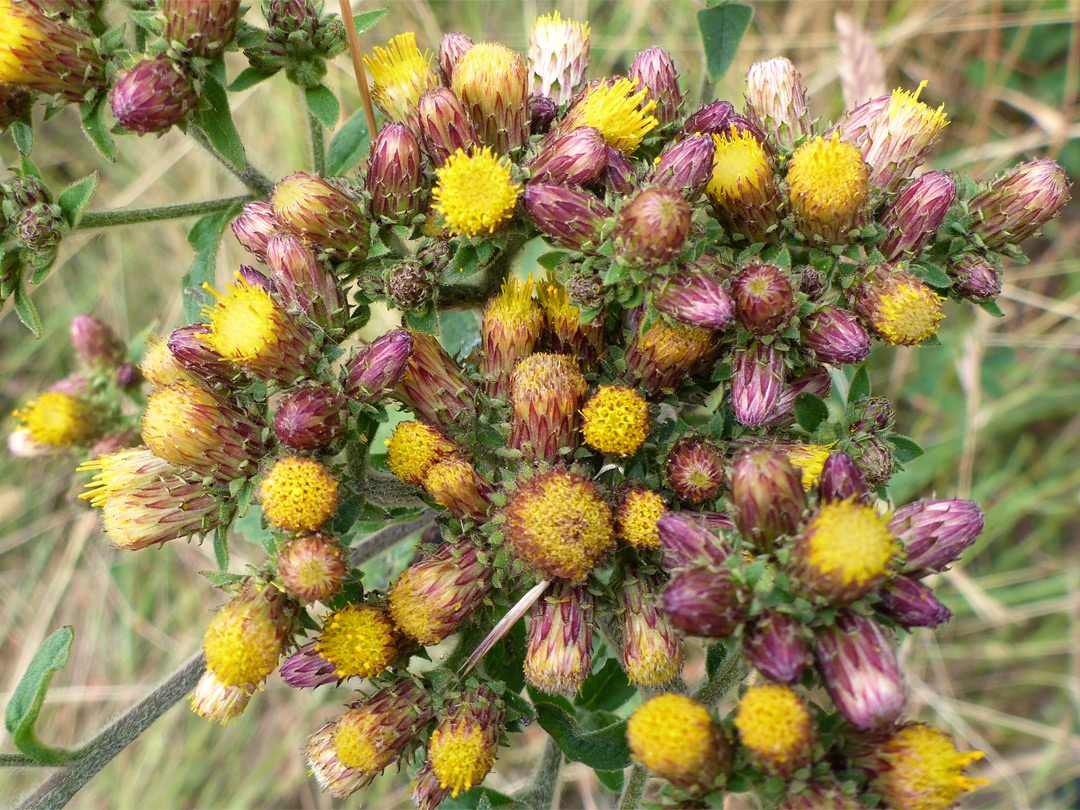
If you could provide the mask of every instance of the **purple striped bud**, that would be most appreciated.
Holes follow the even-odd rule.
[[[373,217],[383,217],[395,222],[406,222],[421,210],[423,202],[423,160],[419,143],[408,127],[399,123],[389,123],[380,131],[371,146],[364,183],[365,190],[371,195],[371,213]]]
[[[240,371],[234,364],[227,361],[205,338],[212,332],[208,323],[198,323],[187,326],[178,328],[171,333],[167,342],[168,350],[183,367],[198,379],[207,379],[218,382],[225,382],[235,379]]]
[[[728,132],[728,122],[735,113],[733,105],[727,101],[714,101],[703,106],[688,117],[683,126],[682,131],[686,136],[724,134]]]
[[[313,246],[325,251],[334,259],[361,259],[366,255],[370,242],[369,221],[355,199],[343,192],[340,187],[313,175],[297,172],[278,182],[271,195],[270,201],[276,219],[286,229],[302,237]]]
[[[510,401],[512,409],[508,446],[522,451],[528,460],[541,459],[551,463],[557,462],[568,447],[571,452],[580,444],[581,408],[585,401],[588,385],[575,359],[566,355],[535,353],[517,363],[512,372],[510,382]]]
[[[342,327],[348,315],[347,303],[334,275],[317,259],[315,254],[305,243],[303,239],[291,233],[283,232],[271,237],[267,245],[266,260],[271,269],[275,289],[280,300],[289,311],[300,313],[322,328]]]
[[[365,348],[348,364],[348,397],[365,402],[376,401],[396,385],[405,368],[413,349],[413,338],[407,330],[399,330],[379,337]]]
[[[906,690],[901,671],[893,646],[894,642],[878,622],[845,610],[838,613],[834,625],[818,630],[815,635],[814,654],[818,672],[837,710],[847,721],[860,730],[869,731],[887,728],[898,720],[906,705]]]
[[[732,282],[732,292],[737,316],[744,327],[753,334],[763,336],[777,333],[785,327],[795,311],[795,302],[793,285],[787,275],[781,268],[766,264],[752,264],[740,270]]]
[[[832,305],[826,305],[805,318],[801,325],[801,346],[821,362],[832,365],[861,362],[869,356],[871,345],[870,337],[855,315]]]
[[[700,503],[715,497],[719,492],[724,482],[726,461],[722,453],[710,443],[697,437],[690,437],[679,440],[665,458],[665,474],[669,485],[680,499],[692,503]]]
[[[791,789],[778,806],[776,810],[863,810],[863,804],[856,797],[843,792],[839,783],[830,784],[816,783],[802,783],[802,787],[797,790]]]
[[[194,109],[198,102],[192,78],[180,65],[163,55],[152,59],[146,59],[120,74],[110,94],[111,109],[119,125],[142,135],[149,133],[163,133],[182,121]]]
[[[672,277],[654,297],[653,302],[658,310],[685,324],[711,330],[720,330],[730,326],[734,318],[734,304],[728,291],[714,276],[702,269],[695,268],[691,265]]]
[[[909,577],[897,576],[879,591],[882,601],[881,607],[883,612],[905,628],[920,627],[934,627],[946,623],[951,619],[952,613],[933,593],[929,587]]]
[[[577,693],[588,678],[591,668],[594,613],[594,599],[585,586],[577,586],[563,580],[556,580],[548,591],[532,608],[529,615],[524,670],[526,679],[531,686],[548,694],[559,694],[571,697]]]
[[[349,563],[347,553],[333,536],[320,533],[311,533],[293,539],[279,549],[277,560],[277,575],[284,589],[305,604],[325,602],[340,592],[349,569]]]
[[[116,334],[107,324],[94,316],[83,314],[75,317],[71,322],[70,333],[72,344],[81,362],[90,369],[106,371],[117,368],[123,361],[126,351],[125,347]]]
[[[794,65],[786,58],[781,57],[753,64],[745,74],[745,98],[749,115],[775,143],[787,149],[793,149],[798,141],[811,133],[811,122],[808,110],[806,89]]]
[[[401,310],[421,312],[426,311],[433,301],[437,280],[437,273],[420,261],[406,258],[385,270],[383,276],[384,292],[390,304]]]
[[[279,669],[280,676],[286,685],[295,688],[312,688],[333,683],[337,683],[341,680],[337,674],[337,667],[319,654],[316,640],[304,645],[286,659]]]
[[[785,383],[783,356],[776,348],[756,341],[735,351],[733,359],[733,374],[731,382],[731,398],[736,420],[745,426],[753,427],[765,424],[774,414]]]
[[[122,364],[117,368],[114,376],[114,380],[117,386],[123,389],[130,389],[138,385],[142,382],[142,376],[137,364],[131,362]]]
[[[589,245],[596,247],[600,241],[605,218],[613,216],[613,212],[593,195],[585,192],[549,183],[536,183],[526,186],[522,197],[526,211],[538,228],[564,247],[580,250]]]
[[[893,514],[889,528],[904,547],[905,557],[902,572],[914,577],[921,577],[933,572],[939,572],[960,558],[963,551],[973,543],[984,527],[984,517],[979,507],[973,500],[923,500],[900,507]]]
[[[472,39],[466,35],[456,32],[452,32],[444,35],[440,43],[438,57],[440,74],[443,85],[447,87],[451,84],[454,68],[462,55],[470,49],[474,43]]]
[[[963,254],[953,259],[949,260],[945,267],[946,273],[953,282],[953,292],[968,300],[977,303],[995,300],[1001,292],[1002,284],[1002,274],[1000,269],[981,257],[974,254]]]
[[[791,684],[798,681],[811,659],[809,646],[802,632],[801,624],[791,615],[774,610],[767,610],[753,621],[746,635],[744,652],[748,661],[766,678],[776,683]]]
[[[865,503],[870,493],[864,475],[852,456],[844,451],[833,451],[824,463],[818,483],[819,499],[824,503],[838,502],[851,499]]]
[[[483,42],[475,45],[463,54],[455,65],[452,80],[452,89],[462,102],[482,144],[492,147],[497,154],[504,155],[527,144],[529,119],[528,102],[529,72],[524,59],[518,54],[495,42]]]
[[[276,295],[276,289],[274,284],[267,276],[251,267],[246,265],[241,265],[237,274],[246,286],[261,288],[272,295]]]
[[[344,422],[346,398],[343,394],[327,387],[307,387],[289,394],[281,403],[276,412],[273,424],[274,432],[279,441],[292,448],[300,450],[312,450],[327,446],[342,434],[345,426]]]
[[[588,185],[595,181],[606,166],[608,147],[600,131],[592,127],[582,127],[544,141],[538,154],[526,164],[531,182],[548,182],[563,185]]]
[[[930,243],[956,199],[956,188],[954,180],[948,173],[937,171],[928,172],[905,184],[897,197],[885,214],[880,223],[887,236],[879,248],[887,260],[899,259],[907,255],[916,256]]]
[[[690,201],[696,200],[703,192],[711,174],[713,157],[715,147],[710,136],[703,135],[694,135],[670,143],[664,148],[652,166],[648,178],[648,184],[659,186],[667,186],[680,192]]]
[[[412,350],[395,388],[395,394],[420,419],[431,424],[443,432],[453,432],[454,423],[471,420],[475,412],[476,387],[464,373],[461,367],[433,336],[412,331]]]
[[[418,124],[425,150],[434,168],[441,168],[451,154],[460,149],[469,154],[480,143],[464,105],[449,88],[437,88],[423,94],[418,101]]]
[[[95,40],[88,34],[51,15],[36,2],[3,2],[3,61],[0,65],[0,87],[11,84],[48,94],[57,94],[72,104],[88,100],[106,85],[105,68]]]
[[[1007,244],[1018,244],[1032,235],[1057,214],[1069,198],[1069,181],[1064,169],[1053,160],[1043,159],[1021,164],[1008,170],[993,180],[985,191],[972,198],[968,208],[975,214],[971,229],[991,248],[1000,248]]]
[[[626,77],[639,82],[638,86],[648,89],[647,98],[657,102],[653,114],[662,126],[672,123],[676,119],[683,100],[678,81],[679,75],[670,56],[663,48],[653,47],[636,54]]]
[[[656,269],[673,261],[685,243],[691,227],[692,212],[685,198],[676,190],[663,187],[654,187],[640,192],[618,212],[613,233],[616,247],[616,256],[625,263],[644,269]]]
[[[615,194],[622,195],[629,195],[636,187],[636,176],[633,166],[623,151],[609,145],[606,154],[606,164],[598,179],[598,184]]]
[[[130,429],[107,434],[92,445],[90,459],[97,459],[107,455],[111,455],[120,451],[137,447],[140,443],[140,437],[136,431]]]
[[[239,215],[232,223],[232,230],[238,242],[261,261],[266,262],[266,249],[271,237],[279,232],[280,227],[274,215],[272,206],[268,202],[256,201],[245,204]]]
[[[530,119],[530,131],[534,134],[543,134],[548,132],[558,113],[558,107],[550,97],[537,93],[532,93],[529,98],[528,104]]]
[[[747,605],[749,597],[746,587],[738,581],[729,569],[715,570],[705,568],[695,568],[677,573],[668,584],[663,593],[662,603],[664,611],[673,624],[687,635],[705,638],[724,638],[735,632],[747,618]]]
[[[808,393],[823,399],[829,395],[832,385],[831,375],[822,367],[813,367],[806,371],[798,377],[786,384],[779,398],[773,415],[765,424],[769,427],[787,427],[795,421],[794,406],[796,398],[803,393]]]
[[[679,513],[665,512],[657,522],[657,529],[664,554],[664,566],[669,570],[674,571],[685,568],[706,565],[723,565],[731,551],[717,534],[708,529],[698,513],[685,512]]]
[[[865,397],[852,404],[849,420],[850,431],[854,434],[864,433],[873,435],[885,431],[890,431],[895,425],[895,410],[891,401],[885,397]]]
[[[886,441],[876,436],[867,436],[854,442],[854,449],[857,462],[865,474],[868,484],[873,487],[883,486],[887,483],[898,468],[896,460],[890,444]]]
[[[622,642],[621,662],[630,682],[636,686],[647,689],[663,687],[681,674],[684,658],[682,642],[670,620],[661,609],[658,583],[654,577],[631,573],[621,589],[617,593],[615,599],[619,613]]]
[[[241,13],[240,0],[162,0],[161,10],[165,21],[164,37],[196,56],[211,59],[221,56],[234,37]]]
[[[764,447],[759,447],[741,452],[731,468],[731,495],[735,510],[735,521],[741,532],[759,550],[768,552],[779,537],[793,534],[802,522],[803,513],[808,506],[800,475],[783,452]]]

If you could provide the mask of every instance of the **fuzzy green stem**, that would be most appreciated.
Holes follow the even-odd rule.
[[[275,184],[264,174],[253,167],[245,159],[245,166],[243,170],[238,170],[229,163],[217,150],[204,132],[198,127],[193,124],[189,124],[187,130],[188,134],[227,169],[256,194],[260,198],[268,198]]]
[[[712,706],[719,702],[741,679],[743,659],[738,648],[734,647],[730,650],[718,669],[712,676],[705,679],[692,696],[697,701],[706,706]]]
[[[374,533],[351,551],[350,558],[351,567],[359,567],[374,557],[384,552],[406,538],[418,532],[422,532],[435,522],[435,512],[428,511],[413,520],[388,526]]]
[[[245,203],[255,199],[251,194],[222,199],[138,209],[89,211],[84,214],[76,226],[76,230],[87,230],[184,218],[225,210],[239,203]]]
[[[310,135],[312,155],[312,163],[313,173],[320,176],[324,175],[326,170],[325,161],[325,153],[323,125],[312,113],[308,112],[308,119]]]
[[[424,501],[420,498],[421,490],[417,487],[403,482],[395,476],[369,467],[365,473],[362,492],[363,497],[371,503],[384,508],[424,506]]]
[[[647,770],[641,765],[635,763],[631,768],[625,780],[622,791],[616,806],[617,810],[636,810],[640,803],[648,778]]]
[[[530,810],[550,810],[558,804],[558,799],[561,792],[561,772],[564,756],[555,739],[548,736],[543,753],[529,788],[520,798]]]
[[[14,753],[4,753],[0,755],[0,767],[50,767],[50,765],[39,761],[31,757],[22,754]]]

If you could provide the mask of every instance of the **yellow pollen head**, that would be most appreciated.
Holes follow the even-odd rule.
[[[889,516],[879,515],[873,508],[850,500],[824,504],[807,525],[798,543],[805,546],[798,549],[808,570],[807,584],[814,590],[827,594],[842,595],[848,600],[859,598],[884,577],[893,557],[900,549],[888,526]]]
[[[372,99],[388,117],[399,123],[405,123],[416,112],[418,100],[423,93],[438,87],[438,77],[431,65],[430,55],[426,52],[421,53],[416,44],[415,33],[408,32],[392,38],[385,49],[375,45],[372,57],[364,56],[364,62],[373,75]]]
[[[442,459],[452,454],[454,450],[453,445],[434,428],[424,423],[415,421],[406,421],[399,424],[386,442],[388,450],[387,463],[393,473],[404,482],[416,485],[421,485],[431,468]]]
[[[101,430],[93,408],[88,402],[63,392],[51,391],[43,394],[13,414],[21,423],[18,429],[25,430],[31,439],[40,444],[52,447],[63,447],[90,444]]]
[[[348,712],[340,718],[335,727],[333,738],[334,749],[339,760],[347,767],[365,774],[372,774],[380,772],[394,761],[396,753],[389,745],[393,738],[393,734],[382,717],[361,707]]]
[[[471,236],[494,233],[512,217],[517,200],[521,193],[521,187],[513,181],[509,159],[497,157],[488,146],[469,154],[459,148],[437,172],[437,183],[432,192],[435,210],[443,215],[449,228],[454,232]]]
[[[675,694],[662,694],[650,699],[635,710],[627,724],[627,740],[635,759],[647,768],[663,777],[676,782],[693,782],[703,772],[711,754],[717,746],[717,734],[713,721],[706,708],[689,697]]]
[[[888,806],[910,810],[944,810],[953,806],[962,795],[988,783],[986,780],[967,777],[963,772],[970,764],[983,758],[984,751],[959,752],[950,736],[925,724],[911,724],[893,733],[874,754],[881,760],[873,785],[882,796]]]
[[[943,103],[935,110],[919,100],[919,96],[928,83],[924,79],[914,93],[898,88],[892,93],[884,114],[888,119],[890,131],[909,132],[914,130],[924,134],[931,133],[930,138],[935,137],[948,122]]]
[[[0,0],[0,58],[0,83],[19,83],[32,77],[24,69],[18,53],[23,50],[39,48],[46,38],[45,33],[37,23],[35,17],[25,12],[34,10],[33,6],[7,0]]]
[[[492,298],[485,310],[485,317],[494,319],[502,323],[513,326],[522,326],[531,331],[539,332],[543,325],[543,313],[539,304],[533,296],[534,284],[531,273],[525,282],[515,278],[508,278],[504,281],[499,295]]]
[[[204,653],[208,668],[224,687],[241,687],[252,691],[276,666],[282,650],[283,634],[268,603],[262,598],[239,598],[228,603],[217,612],[209,624],[204,637]]]
[[[316,649],[321,657],[333,664],[339,678],[344,679],[351,677],[373,678],[387,669],[397,654],[400,637],[385,610],[373,606],[357,604],[347,606],[329,615],[316,642]]]
[[[942,304],[944,299],[927,286],[915,279],[903,279],[890,285],[879,294],[871,321],[875,329],[886,341],[895,345],[915,345],[935,334],[944,315]]]
[[[150,335],[147,340],[147,345],[139,365],[140,370],[146,380],[156,387],[160,388],[182,382],[189,383],[198,382],[179,362],[168,347],[166,340],[157,335]]]
[[[869,169],[858,148],[839,139],[839,133],[835,133],[829,141],[819,136],[799,147],[790,160],[787,178],[792,209],[800,219],[832,226],[851,227],[867,199],[869,192]]]
[[[828,445],[797,445],[783,448],[789,462],[802,472],[802,483],[804,490],[808,491],[818,482],[824,466],[836,442]]]
[[[566,132],[583,127],[595,127],[609,145],[620,150],[629,156],[635,152],[648,133],[658,126],[659,120],[650,113],[657,107],[655,100],[646,100],[649,94],[647,88],[638,89],[638,81],[623,78],[610,83],[601,83],[587,90],[585,96],[575,103],[561,126]]]
[[[459,722],[445,721],[433,733],[429,742],[428,758],[433,771],[439,780],[440,788],[450,788],[452,797],[456,798],[461,791],[466,791],[483,781],[495,762],[495,753],[490,737],[475,719],[467,718]]]
[[[730,134],[713,134],[715,146],[712,170],[706,189],[707,197],[721,207],[732,208],[743,202],[760,202],[762,195],[771,196],[774,183],[774,176],[770,161],[763,145],[748,130],[738,131],[733,127]]]
[[[285,326],[287,316],[263,287],[256,285],[248,285],[238,274],[236,283],[227,285],[227,294],[223,296],[216,293],[207,285],[203,286],[217,297],[217,304],[205,308],[203,315],[209,319],[209,333],[200,336],[223,357],[234,362],[255,362],[276,356],[279,352],[278,346],[286,337],[288,331]]]
[[[631,490],[625,497],[616,515],[616,520],[619,536],[626,543],[637,548],[659,548],[660,541],[657,523],[665,511],[665,505],[662,496],[648,490]]]
[[[541,304],[548,316],[549,320],[575,324],[580,321],[581,309],[572,303],[565,289],[557,283],[551,282],[538,286],[538,297]]]
[[[813,723],[809,710],[795,692],[784,686],[766,684],[749,688],[739,703],[734,721],[741,743],[749,749],[756,762],[774,775],[786,776],[808,763],[813,740]]]
[[[285,531],[315,531],[331,518],[338,505],[338,482],[327,468],[313,459],[297,457],[285,457],[274,464],[259,487],[264,514],[270,524]]]
[[[602,386],[586,404],[582,411],[583,420],[582,431],[586,443],[604,453],[625,457],[634,454],[645,441],[649,428],[648,403],[633,389],[616,386]]]

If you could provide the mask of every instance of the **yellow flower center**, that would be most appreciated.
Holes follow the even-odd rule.
[[[712,334],[703,328],[679,324],[672,326],[658,320],[641,339],[642,351],[651,355],[659,368],[689,368],[704,356],[711,346]]]
[[[550,321],[574,325],[580,324],[581,309],[571,302],[567,293],[558,283],[549,283],[538,287],[538,297]]]
[[[172,465],[156,456],[147,447],[137,447],[102,456],[84,463],[76,469],[81,472],[97,471],[91,482],[86,485],[87,491],[80,494],[80,498],[89,500],[94,507],[102,507],[113,495],[138,488],[175,470]]]
[[[147,340],[147,346],[140,362],[139,367],[145,379],[154,386],[159,388],[179,383],[196,383],[197,381],[179,362],[168,347],[166,340],[157,335],[150,335]]]
[[[804,219],[826,223],[842,223],[851,221],[864,204],[869,194],[869,169],[857,146],[839,140],[839,134],[835,133],[829,141],[820,136],[800,146],[791,157],[787,178],[792,209]]]
[[[934,334],[944,316],[942,304],[944,299],[927,286],[915,280],[902,280],[881,295],[876,307],[873,324],[879,332],[888,342],[898,345],[916,345]]]
[[[392,38],[385,49],[375,45],[372,57],[364,56],[364,61],[373,76],[372,100],[395,122],[404,123],[415,113],[420,95],[438,86],[438,78],[431,66],[429,54],[418,49],[413,31]]]
[[[715,734],[713,722],[706,708],[689,697],[673,694],[663,694],[649,700],[636,709],[627,724],[627,740],[636,760],[659,775],[680,780],[691,780],[699,774],[710,753],[716,746]]]
[[[205,309],[203,315],[209,319],[210,333],[199,336],[225,358],[233,362],[256,361],[277,356],[279,344],[285,339],[285,314],[264,288],[256,285],[249,285],[238,276],[236,284],[227,285],[227,294],[222,296],[207,285],[203,287],[218,299],[216,304]]]
[[[491,299],[485,310],[485,318],[494,320],[506,325],[523,327],[530,332],[537,333],[543,328],[543,311],[533,295],[534,283],[530,274],[525,282],[515,278],[507,278],[503,283],[500,294]]]
[[[879,119],[884,125],[880,131],[876,129],[871,132],[871,136],[875,142],[886,141],[889,137],[896,138],[911,137],[914,132],[920,144],[926,144],[933,140],[948,123],[943,103],[935,110],[919,100],[919,96],[928,83],[924,79],[914,93],[898,88],[894,90],[882,115]]]
[[[715,146],[712,171],[705,192],[711,201],[724,208],[732,208],[746,202],[761,203],[763,195],[771,196],[771,191],[774,184],[774,174],[767,154],[761,143],[748,131],[737,131],[733,128],[730,134],[713,134]]]
[[[747,691],[739,703],[734,724],[739,733],[740,741],[753,753],[778,763],[786,763],[794,757],[805,755],[808,741],[812,731],[812,720],[808,708],[790,688],[777,685],[762,685],[753,687]]]
[[[316,641],[316,649],[322,657],[335,666],[338,677],[343,679],[355,676],[366,678],[372,678],[386,670],[396,655],[398,638],[394,625],[384,610],[368,605],[350,605],[333,613],[326,619],[322,632]]]
[[[828,445],[799,445],[792,447],[784,447],[784,451],[789,461],[793,466],[802,471],[802,482],[804,490],[809,491],[819,480],[825,463],[832,452],[835,442]]]
[[[604,453],[621,456],[633,455],[644,442],[649,429],[648,404],[637,392],[631,389],[617,386],[601,386],[598,391],[586,404],[582,411],[583,419],[582,430],[586,443]]]
[[[632,646],[636,653],[624,659],[624,669],[628,679],[633,684],[642,688],[655,688],[669,683],[681,673],[684,662],[684,656],[680,645],[673,649],[670,637],[646,621],[640,619],[630,622],[627,631],[627,647]]]
[[[25,430],[34,442],[54,447],[61,447],[88,444],[98,435],[98,421],[91,405],[85,401],[64,392],[54,391],[44,393],[21,409],[15,412],[14,416],[21,421],[20,429]]]
[[[454,451],[454,446],[433,427],[417,421],[406,421],[399,424],[386,442],[388,450],[387,463],[393,473],[404,482],[416,485],[420,485],[434,465]]]
[[[0,0],[0,82],[9,83],[19,83],[33,78],[24,68],[19,55],[19,51],[38,49],[46,39],[46,34],[31,16],[25,12],[34,10],[32,5]]]
[[[819,574],[839,585],[865,585],[883,576],[890,561],[899,548],[888,527],[888,516],[880,515],[871,507],[848,500],[842,502],[825,504],[811,520],[806,530],[809,563]]]
[[[442,214],[452,231],[470,236],[493,233],[510,219],[522,188],[512,180],[510,160],[497,157],[487,146],[470,155],[459,148],[437,172],[437,183],[432,192],[435,210]]]
[[[212,619],[204,637],[204,652],[208,669],[213,671],[220,683],[227,687],[242,687],[253,689],[276,667],[282,648],[282,638],[278,627],[266,606],[256,601],[226,604]]]
[[[149,397],[142,421],[142,437],[144,442],[158,457],[185,466],[191,459],[221,447],[222,441],[217,431],[221,420],[221,403],[213,393],[198,385],[182,383],[159,389]]]
[[[875,779],[874,784],[889,806],[911,810],[944,810],[954,805],[961,795],[989,782],[985,780],[966,777],[963,772],[968,765],[983,758],[984,751],[959,752],[948,735],[923,723],[901,728],[884,743],[882,754],[887,765]]]
[[[433,771],[438,778],[441,788],[450,788],[455,799],[461,791],[468,790],[482,781],[494,764],[495,753],[479,723],[471,719],[460,723],[450,724],[445,723],[435,730],[430,739],[428,756]]]
[[[569,112],[562,126],[565,132],[584,127],[595,127],[609,145],[631,156],[635,152],[647,134],[659,124],[658,119],[650,113],[658,106],[654,100],[645,101],[649,91],[645,88],[637,90],[638,80],[620,79],[610,84],[601,84],[592,88]]]
[[[616,516],[619,535],[627,544],[639,548],[658,548],[660,544],[659,532],[656,524],[663,515],[665,507],[663,497],[649,490],[632,490],[626,496]]]
[[[278,461],[263,480],[260,489],[264,514],[271,525],[286,531],[315,531],[330,519],[337,507],[338,501],[338,482],[327,468],[315,460],[297,457],[287,457]]]
[[[388,744],[391,740],[392,734],[380,716],[361,708],[352,710],[343,715],[336,725],[333,737],[333,745],[338,758],[346,767],[365,773],[378,773],[393,762],[395,753]]]

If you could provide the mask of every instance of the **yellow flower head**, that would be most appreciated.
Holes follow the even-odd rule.
[[[838,602],[852,601],[866,594],[885,577],[890,561],[901,548],[888,528],[889,515],[881,516],[873,508],[850,500],[824,504],[808,523],[793,548],[792,560],[796,562],[796,576],[809,590]]]
[[[34,442],[51,447],[64,447],[90,444],[100,434],[100,423],[94,410],[90,403],[66,393],[52,390],[43,394],[13,414],[20,422],[18,429],[25,431]]]
[[[474,45],[463,54],[454,67],[451,82],[452,90],[462,101],[480,142],[491,147],[500,155],[527,144],[529,118],[528,109],[529,75],[522,56],[498,43],[482,42]]]
[[[571,108],[560,126],[561,130],[567,132],[583,127],[592,127],[597,129],[609,145],[631,156],[635,152],[648,133],[659,125],[659,120],[650,113],[657,107],[654,100],[644,101],[648,96],[647,88],[638,89],[638,81],[623,78],[610,83],[604,82],[591,87]]]
[[[275,668],[282,651],[285,634],[281,621],[279,600],[272,596],[268,599],[258,587],[252,587],[226,604],[215,614],[206,631],[203,646],[207,667],[224,687],[240,687],[252,692]]]
[[[437,172],[437,183],[432,192],[435,210],[442,214],[452,231],[470,236],[493,233],[510,220],[522,188],[513,181],[510,161],[505,158],[498,158],[487,146],[470,155],[459,148]]]
[[[586,443],[604,453],[625,457],[634,454],[644,442],[649,429],[648,403],[633,389],[617,386],[600,386],[599,390],[591,397],[582,410],[583,421],[582,432]]]
[[[388,450],[387,463],[393,473],[404,482],[416,485],[421,485],[431,468],[441,460],[453,453],[454,447],[438,430],[424,423],[416,421],[406,421],[399,424],[386,442]]]
[[[809,710],[795,692],[784,686],[766,684],[750,688],[739,702],[734,722],[741,743],[750,750],[753,761],[774,776],[786,777],[808,764],[813,744],[813,723]]]
[[[787,178],[791,208],[804,232],[828,242],[846,239],[848,231],[857,226],[869,193],[869,168],[857,147],[839,139],[839,133],[835,133],[829,141],[819,136],[799,147],[790,160]]]
[[[388,591],[387,598],[391,618],[402,633],[426,646],[438,644],[455,631],[479,605],[491,589],[491,571],[476,547],[469,544],[454,545],[447,543],[404,570]]]
[[[486,484],[482,482],[472,464],[455,456],[448,456],[431,467],[424,479],[423,486],[436,501],[453,513],[464,518],[479,519],[485,515],[489,507],[489,502],[480,488],[487,489]]]
[[[338,505],[338,482],[327,468],[313,459],[297,457],[286,457],[275,463],[262,482],[260,489],[264,515],[270,524],[285,531],[315,531],[331,518]]]
[[[372,678],[386,670],[397,655],[400,635],[385,610],[370,605],[354,604],[345,607],[329,615],[326,619],[321,633],[316,641],[316,649],[321,657],[333,664],[339,678],[344,679],[351,677]]]
[[[33,50],[42,48],[46,40],[46,35],[36,16],[32,12],[36,10],[33,6],[7,0],[0,0],[0,83],[19,83],[32,78],[32,74],[26,71],[18,54],[25,49]]]
[[[730,134],[713,134],[715,148],[711,173],[706,189],[706,195],[712,203],[726,210],[735,211],[747,206],[759,206],[768,202],[775,194],[775,177],[766,149],[749,130],[739,131],[733,127]]]
[[[886,806],[900,810],[944,810],[953,806],[962,795],[988,783],[986,780],[967,777],[963,770],[970,764],[983,758],[984,751],[959,752],[949,735],[924,724],[913,724],[905,726],[892,734],[875,753],[880,760],[873,786],[881,795]]]
[[[619,537],[628,544],[637,548],[659,548],[660,541],[657,523],[665,511],[665,505],[662,497],[652,491],[635,489],[627,493],[616,515],[616,521]]]
[[[143,376],[151,385],[160,388],[179,383],[198,383],[196,379],[179,361],[168,347],[167,340],[157,335],[150,335],[147,340],[147,345],[139,366]]]
[[[881,338],[894,345],[916,345],[935,334],[941,321],[945,317],[942,304],[944,299],[918,279],[906,273],[895,272],[882,280],[880,276],[870,278],[859,290],[854,302],[857,310]]]
[[[165,476],[176,472],[176,468],[170,463],[159,458],[146,447],[137,447],[102,456],[84,463],[77,468],[78,472],[96,471],[93,479],[86,486],[86,492],[80,494],[80,498],[89,500],[94,507],[101,507],[115,494],[145,486]]]
[[[789,461],[796,469],[802,470],[802,483],[804,490],[809,491],[818,481],[828,458],[831,454],[834,443],[827,445],[805,445],[801,444],[782,447]]]
[[[191,698],[191,708],[199,717],[224,724],[239,717],[250,701],[251,693],[248,689],[237,686],[228,687],[223,685],[214,673],[208,669],[204,673],[197,684]]]
[[[390,40],[386,49],[375,45],[373,57],[364,56],[364,62],[372,74],[374,85],[371,92],[372,100],[392,121],[406,123],[416,116],[418,101],[422,94],[439,86],[438,75],[431,65],[430,55],[426,52],[421,53],[416,44],[415,32],[408,32],[397,36]]]
[[[36,3],[0,0],[0,83],[23,85],[47,93],[58,93],[71,102],[83,101],[86,93],[105,84],[103,64],[89,35],[59,20],[43,14]]]
[[[429,741],[428,760],[442,788],[450,788],[452,797],[481,783],[494,764],[496,751],[492,734],[488,733],[477,719],[467,715],[458,722],[448,718],[434,731]]]
[[[650,770],[674,783],[682,785],[691,784],[708,775],[710,760],[720,745],[718,732],[707,709],[689,697],[675,694],[662,694],[650,699],[635,710],[627,724],[627,740],[635,759]]]
[[[517,328],[536,335],[543,329],[544,319],[543,310],[533,295],[535,285],[530,274],[525,282],[515,278],[505,278],[499,294],[493,297],[485,308],[484,317],[500,324],[504,329]]]
[[[366,711],[361,707],[350,711],[341,717],[336,726],[333,741],[336,755],[346,767],[365,774],[379,773],[396,759],[397,752],[390,748],[388,744],[392,739],[393,735],[386,719],[375,713]]]

